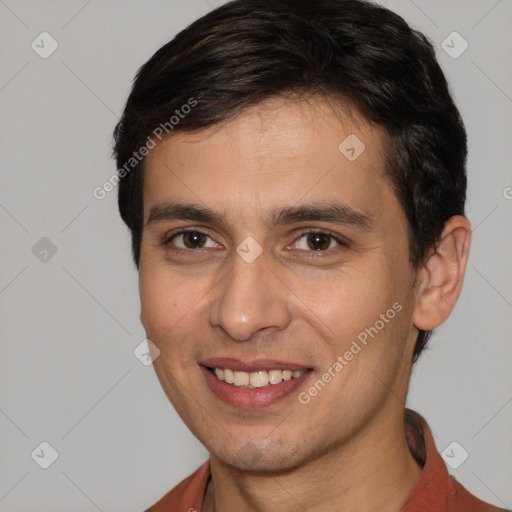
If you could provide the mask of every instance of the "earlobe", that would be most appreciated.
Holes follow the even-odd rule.
[[[427,331],[433,329],[443,323],[448,317],[453,309],[461,291],[468,258],[471,236],[471,227],[469,222],[465,217],[455,216],[446,221],[442,234],[438,243],[418,275],[419,283],[417,287],[415,308],[413,316],[413,324],[419,329]]]

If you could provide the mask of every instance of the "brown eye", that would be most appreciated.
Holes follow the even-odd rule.
[[[313,250],[326,250],[329,248],[331,241],[331,237],[323,233],[316,233],[314,234],[309,234],[307,238],[307,242],[309,247]]]
[[[183,235],[183,240],[186,247],[192,249],[197,248],[197,245],[201,246],[204,244],[206,237],[204,234],[197,232],[189,232]]]
[[[188,231],[184,231],[177,233],[170,238],[169,243],[181,249],[192,249],[190,250],[205,248],[205,244],[210,238],[207,234],[200,231],[195,231],[192,230]],[[213,242],[209,247],[214,247],[217,245]]]
[[[316,252],[327,252],[327,250],[332,249],[338,246],[347,246],[328,232],[318,231],[310,231],[301,234],[295,241],[296,248],[302,250],[309,252],[315,251]]]

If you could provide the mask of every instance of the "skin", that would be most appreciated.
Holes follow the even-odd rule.
[[[144,190],[144,220],[140,265],[141,319],[148,337],[162,352],[153,363],[162,387],[184,422],[211,453],[212,484],[208,488],[203,510],[296,511],[346,511],[399,511],[419,480],[422,469],[410,454],[403,431],[403,417],[417,328],[432,329],[447,319],[460,293],[469,249],[470,225],[464,217],[454,217],[447,222],[438,246],[421,270],[410,267],[406,218],[384,174],[383,132],[355,112],[320,97],[304,101],[276,98],[257,105],[225,123],[192,134],[179,132],[156,146],[146,158]],[[301,388],[271,406],[258,409],[243,409],[224,403],[210,391],[198,363],[208,357],[269,358],[299,363],[313,370]],[[276,208],[337,200],[371,219],[370,229],[312,220],[270,227],[266,221]],[[298,401],[298,393],[306,390],[350,348],[352,341],[398,301],[402,309],[306,406]],[[152,208],[170,201],[205,205],[225,217],[225,226],[170,218],[147,223]],[[352,132],[366,145],[366,150],[351,163],[337,147]],[[249,264],[235,250],[247,236],[254,237],[264,252]],[[328,237],[320,239],[326,249],[318,250],[304,230],[328,231],[351,242],[347,248]],[[203,241],[185,236],[169,237],[184,228],[194,228],[207,234]]]

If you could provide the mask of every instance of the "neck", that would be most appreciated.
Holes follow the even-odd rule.
[[[267,512],[275,509],[278,503],[280,512],[289,512],[303,509],[312,512],[340,511],[347,512],[368,512],[372,511],[393,512],[400,510],[413,490],[423,470],[410,453],[404,433],[403,409],[397,408],[394,415],[384,411],[348,442],[338,446],[321,456],[289,471],[276,473],[253,473],[237,471],[212,456],[211,461],[212,482],[207,491],[204,510],[210,512],[225,510],[250,510],[256,512]]]

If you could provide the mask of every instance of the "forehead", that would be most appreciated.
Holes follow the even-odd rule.
[[[381,129],[368,122],[353,109],[318,98],[303,101],[275,98],[249,108],[228,121],[195,133],[177,132],[150,151],[145,161],[144,194],[145,222],[155,205],[179,201],[207,205],[224,213],[230,212],[256,221],[254,213],[269,213],[277,207],[307,202],[321,201],[325,202],[340,201],[368,216],[379,214],[378,210],[386,207],[394,198],[384,173],[384,137]]]

